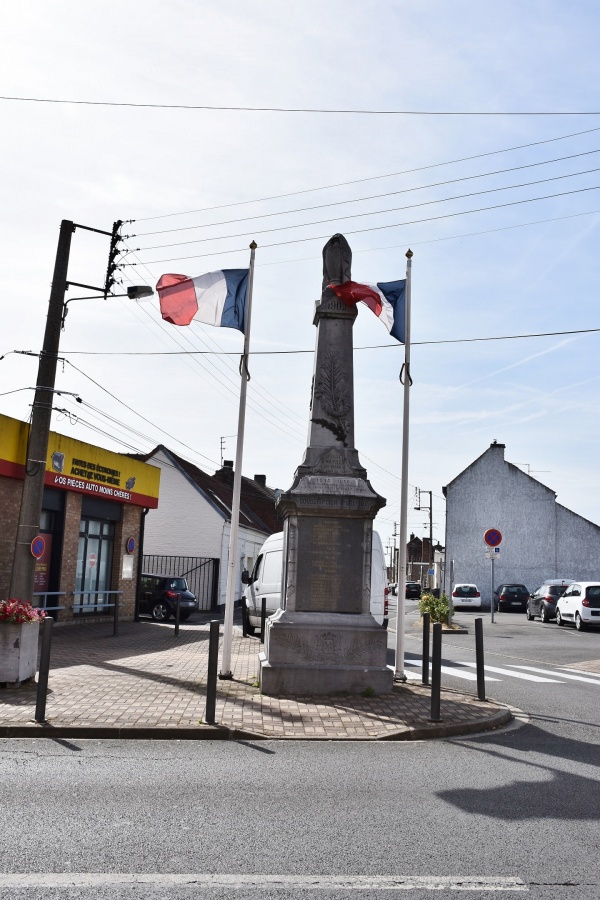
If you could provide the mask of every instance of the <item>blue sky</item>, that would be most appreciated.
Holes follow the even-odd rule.
[[[506,444],[506,457],[557,491],[559,503],[600,524],[597,333],[461,343],[434,342],[598,328],[600,121],[597,5],[585,2],[383,2],[336,0],[272,3],[134,0],[93,4],[34,1],[5,10],[1,96],[152,104],[406,111],[408,115],[263,112],[56,104],[0,99],[5,134],[0,150],[2,265],[0,412],[25,419],[29,414],[38,361],[10,351],[40,348],[61,218],[109,231],[115,219],[128,219],[129,266],[123,270],[124,283],[155,283],[164,271],[189,274],[247,265],[250,239],[258,242],[252,333],[252,362],[243,474],[265,473],[270,485],[288,488],[305,446],[314,348],[313,307],[321,286],[321,247],[335,231],[345,233],[353,250],[353,278],[380,282],[404,277],[406,248],[414,250],[410,484],[434,493],[434,535],[444,542],[443,487],[495,440]],[[67,362],[58,370],[57,387],[81,395],[84,405],[57,397],[54,429],[109,448],[147,450],[161,441],[209,471],[234,453],[237,422],[237,357],[242,335],[198,325],[184,331],[160,322],[155,299],[137,304],[118,299],[72,303],[61,343]],[[376,522],[385,544],[399,518],[402,399],[398,376],[403,351],[365,307],[354,324],[356,443],[373,485],[389,502]],[[70,280],[101,284],[108,252],[105,238],[78,230],[73,240]],[[427,534],[427,515],[409,509],[409,531]],[[202,357],[183,357],[182,350],[213,350]]]

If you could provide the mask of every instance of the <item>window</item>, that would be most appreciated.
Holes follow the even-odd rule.
[[[111,583],[114,536],[114,522],[87,518],[82,518],[80,524],[75,597],[75,606],[82,605],[75,609],[75,614],[110,614],[111,610],[104,605],[111,602],[111,595],[105,592],[110,590]]]
[[[282,567],[282,550],[276,550],[278,551],[268,552],[265,556],[264,568],[262,578],[263,584],[279,585],[281,581]]]

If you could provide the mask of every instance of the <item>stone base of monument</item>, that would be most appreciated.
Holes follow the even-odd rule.
[[[329,694],[343,692],[354,694],[370,693],[379,694],[391,692],[393,684],[393,672],[386,666],[387,648],[387,634],[371,615],[357,614],[294,612],[280,610],[268,620],[265,641],[265,650],[259,654],[259,675],[261,691],[266,695],[287,696],[306,694]]]

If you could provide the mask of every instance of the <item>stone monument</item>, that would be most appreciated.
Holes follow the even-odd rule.
[[[268,620],[264,648],[260,655],[260,687],[265,694],[283,695],[373,691],[378,694],[392,690],[393,672],[386,667],[387,634],[370,613],[371,548],[373,519],[386,502],[371,486],[354,445],[353,354],[352,327],[358,311],[344,304],[327,285],[343,283],[351,278],[351,250],[345,238],[338,233],[323,248],[323,289],[315,310],[317,338],[312,390],[309,441],[302,464],[298,467],[291,488],[280,497],[278,507],[284,520],[283,562],[281,608]]]

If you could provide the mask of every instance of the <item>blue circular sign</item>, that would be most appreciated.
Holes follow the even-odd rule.
[[[499,546],[502,541],[502,536],[501,532],[497,529],[488,529],[484,534],[484,540],[487,545],[491,547],[495,547]]]
[[[126,549],[129,554],[133,553],[135,549],[135,539],[131,536],[127,541],[126,545]]]
[[[40,559],[43,555],[45,551],[46,547],[45,539],[42,535],[38,535],[31,543],[31,552],[35,559]]]

